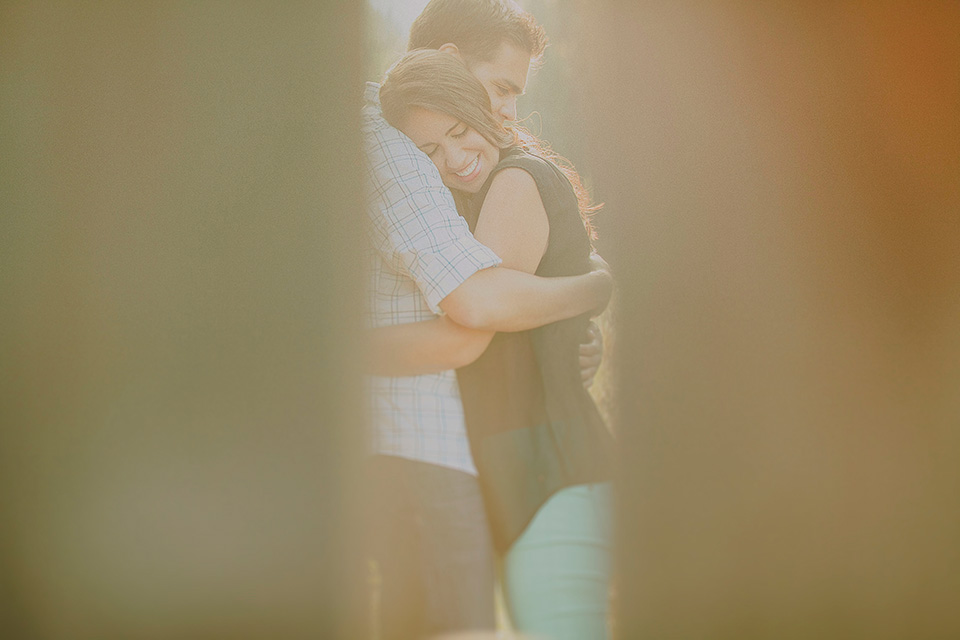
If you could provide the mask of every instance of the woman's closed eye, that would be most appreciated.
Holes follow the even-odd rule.
[[[422,151],[429,157],[433,157],[439,148],[438,145],[424,145],[418,148]]]
[[[463,128],[458,132],[451,134],[454,139],[459,139],[465,136],[467,132],[468,128],[466,125],[463,125]]]

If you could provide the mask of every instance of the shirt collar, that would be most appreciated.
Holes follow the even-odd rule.
[[[380,89],[380,84],[373,82],[367,82],[364,91],[364,102],[375,105],[379,107],[380,105],[379,93]]]

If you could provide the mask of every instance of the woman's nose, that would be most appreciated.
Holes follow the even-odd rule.
[[[446,161],[448,169],[455,172],[463,169],[467,156],[466,152],[462,149],[458,147],[458,148],[448,150],[446,154]]]

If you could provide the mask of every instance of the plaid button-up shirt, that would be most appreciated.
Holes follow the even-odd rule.
[[[500,257],[472,237],[464,220],[458,215],[450,192],[443,184],[435,165],[409,139],[384,121],[379,104],[379,84],[367,83],[361,123],[366,164],[365,191],[370,246],[368,323],[373,327],[428,320],[440,313],[439,302],[476,271],[501,264]],[[437,374],[406,377],[368,377],[368,391],[372,406],[371,452],[393,455],[476,473],[470,453],[455,371],[447,371]]]

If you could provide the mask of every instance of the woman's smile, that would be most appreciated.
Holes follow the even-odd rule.
[[[431,160],[439,171],[442,181],[448,188],[477,194],[499,161],[499,148],[461,120],[447,114],[416,107],[408,113],[401,129]]]
[[[454,173],[462,182],[470,182],[474,180],[480,172],[481,158],[479,152],[472,162],[463,170],[455,172]]]

